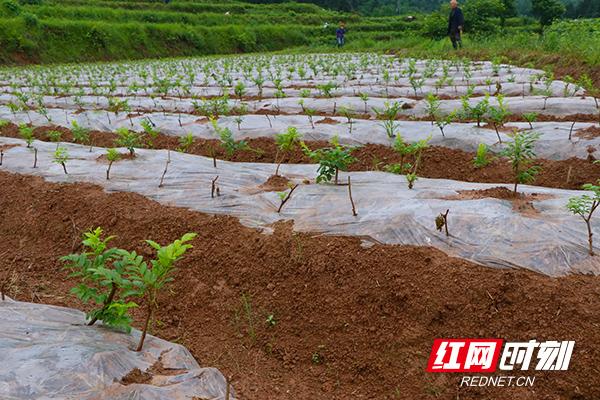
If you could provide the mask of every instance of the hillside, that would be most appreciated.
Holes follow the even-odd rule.
[[[446,37],[446,13],[414,14],[414,20],[401,16],[368,16],[323,8],[315,4],[297,3],[258,4],[232,0],[224,0],[217,3],[207,0],[172,0],[166,4],[163,0],[2,0],[0,8],[0,64],[9,65],[95,61],[276,51],[296,51],[327,52],[335,49],[335,29],[338,21],[343,20],[348,24],[347,51],[400,51],[406,55],[421,57],[447,57],[450,47]],[[565,21],[546,28],[544,36],[539,36],[539,25],[529,17],[498,18],[471,4],[465,4],[466,27],[465,48],[460,55],[476,58],[502,57],[525,64],[554,66],[578,73],[583,70],[594,76],[599,75],[596,66],[600,64],[598,37],[600,26],[597,20]],[[559,51],[562,57],[554,57]]]

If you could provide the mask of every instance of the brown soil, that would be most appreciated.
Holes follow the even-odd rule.
[[[280,176],[272,175],[267,181],[260,185],[260,189],[265,192],[270,191],[283,191],[289,189],[290,182],[285,176]]]
[[[148,384],[152,379],[152,374],[146,372],[142,372],[139,368],[135,368],[121,379],[120,383],[126,386],[133,384]]]
[[[315,122],[317,124],[324,124],[335,125],[340,123],[340,122],[332,118],[328,117],[325,118]]]
[[[433,146],[423,152],[421,167],[418,172],[419,176],[428,178],[449,179],[471,182],[494,183],[513,183],[511,168],[506,160],[494,158],[487,167],[477,168],[472,164],[476,154],[459,150]],[[591,163],[595,159],[592,155],[588,160],[576,158],[560,161],[541,159],[535,160],[534,164],[541,167],[541,171],[536,177],[534,184],[539,186],[570,189],[580,189],[583,184],[593,182],[600,178],[600,165]],[[271,138],[254,138],[246,140],[252,150],[239,151],[229,158],[218,140],[195,139],[194,144],[188,149],[188,153],[210,157],[214,155],[219,159],[238,162],[275,163],[277,148],[275,141]],[[401,157],[389,146],[374,144],[367,144],[356,149],[352,155],[357,159],[350,167],[350,171],[365,171],[382,170],[388,164],[400,163]],[[94,146],[110,148],[116,146],[114,133],[94,131],[91,135]],[[153,142],[151,148],[160,149],[175,149],[180,146],[177,137],[161,134]],[[60,130],[63,134],[63,141],[73,141],[72,135],[68,129],[57,127],[40,127],[33,130],[37,139],[48,140],[46,133],[50,130]],[[314,163],[298,148],[282,156],[282,163]],[[12,124],[0,129],[0,135],[19,138],[18,128]],[[325,141],[306,141],[307,145],[312,149],[323,148],[331,145]],[[410,158],[403,161],[410,162]]]
[[[577,130],[574,134],[576,136],[585,139],[592,139],[600,136],[600,127],[590,126],[589,128]]]
[[[541,195],[536,193],[530,194],[517,193],[505,187],[495,187],[487,189],[459,191],[459,195],[455,199],[475,199],[492,198],[508,200],[516,200],[516,199],[533,201],[546,199],[550,196]]]
[[[119,159],[113,162],[118,163],[119,161],[132,160],[136,158],[135,152],[133,155],[129,152],[125,153],[119,153]],[[101,154],[96,160],[99,162],[104,163],[108,163],[107,155],[105,154]]]
[[[552,196],[534,193],[530,194],[517,193],[505,187],[495,187],[490,189],[473,190],[459,191],[459,195],[453,197],[449,197],[448,200],[459,200],[463,199],[471,200],[489,198],[493,198],[512,201],[513,209],[524,214],[532,216],[539,214],[539,212],[534,206],[533,201],[546,200]]]
[[[137,251],[146,258],[152,254],[142,241],[148,237],[164,244],[190,231],[199,232],[193,248],[182,260],[174,282],[163,294],[152,334],[186,345],[203,366],[213,366],[230,376],[241,400],[340,399],[578,399],[600,398],[600,376],[597,371],[600,360],[600,279],[590,276],[572,276],[556,279],[521,270],[502,270],[482,267],[426,247],[375,245],[366,249],[357,238],[292,233],[289,222],[276,224],[272,236],[241,226],[234,217],[211,216],[179,208],[167,207],[132,193],[105,193],[100,187],[84,184],[71,185],[48,183],[39,178],[1,172],[0,183],[0,281],[7,282],[7,294],[15,299],[84,308],[68,291],[76,283],[69,279],[57,258],[82,249],[79,244],[82,231],[101,225],[107,234],[117,236],[111,244]],[[536,377],[535,388],[458,388],[460,376],[453,374],[431,374],[424,371],[434,337],[496,337],[511,340],[573,340],[577,341],[568,372],[527,373]],[[275,325],[266,324],[267,315],[274,315]],[[141,325],[142,315],[135,314],[136,327]]]

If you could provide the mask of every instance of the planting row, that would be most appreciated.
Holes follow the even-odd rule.
[[[573,272],[600,272],[597,258],[587,256],[595,251],[590,234],[600,231],[600,224],[591,217],[600,202],[600,188],[589,184],[584,192],[511,185],[511,189],[490,185],[441,180],[417,179],[419,157],[410,166],[398,164],[396,174],[377,172],[343,173],[352,157],[349,149],[334,143],[330,149],[307,150],[319,165],[284,165],[218,162],[213,159],[167,151],[136,150],[126,158],[116,150],[90,149],[86,146],[37,142],[29,150],[23,140],[1,138],[0,144],[4,145],[2,168],[10,171],[41,176],[52,181],[97,183],[112,191],[129,191],[142,194],[160,202],[211,213],[237,216],[246,225],[268,229],[272,223],[282,219],[293,219],[295,230],[357,236],[376,242],[435,246],[449,253],[490,266],[525,267],[551,275],[561,275]],[[529,164],[534,138],[530,135],[525,135],[513,143],[507,155],[513,161],[517,182],[538,172]]]
[[[71,110],[48,109],[45,113],[33,112],[13,112],[0,106],[0,121],[10,121],[18,125],[25,124],[37,127],[62,127],[70,129],[75,125],[93,131],[114,132],[118,129],[125,129],[153,136],[160,134],[171,135],[188,141],[194,138],[218,139],[224,130],[235,141],[251,138],[272,138],[291,127],[295,127],[305,141],[328,141],[336,136],[341,143],[354,145],[375,144],[392,146],[397,136],[409,144],[427,139],[430,145],[475,152],[483,144],[491,152],[497,152],[502,149],[514,131],[535,131],[541,135],[536,145],[536,152],[539,157],[555,160],[561,160],[576,157],[584,159],[595,157],[600,146],[600,129],[597,124],[569,122],[536,122],[536,114],[529,114],[530,122],[514,123],[507,122],[512,117],[508,111],[493,107],[479,125],[475,123],[464,123],[440,117],[434,112],[433,121],[406,121],[391,119],[371,120],[355,119],[350,116],[343,117],[329,117],[293,115],[254,115],[224,116],[212,119],[185,114],[149,113],[135,115],[131,114],[90,111],[79,112]]]

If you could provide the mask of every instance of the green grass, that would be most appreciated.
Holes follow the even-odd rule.
[[[365,17],[326,10],[312,4],[302,3],[254,4],[233,0],[173,0],[168,5],[160,0],[41,0],[41,4],[21,4],[16,0],[0,0],[0,64],[15,65],[30,63],[55,63],[114,60],[275,51],[335,51],[334,38],[337,21],[344,20],[348,23],[347,51],[392,51],[409,56],[422,57],[446,57],[455,55],[445,36],[445,14],[417,15],[415,21],[407,21],[401,17]],[[459,55],[477,58],[505,57],[509,61],[539,66],[545,63],[567,67],[573,64],[600,76],[600,19],[561,22],[552,26],[540,37],[538,25],[528,18],[511,18],[502,30],[498,26],[500,21],[490,20],[487,34],[475,35],[471,32],[465,35],[465,48]]]

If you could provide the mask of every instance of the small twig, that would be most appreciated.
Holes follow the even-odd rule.
[[[230,393],[231,381],[231,377],[227,376],[229,377],[226,377],[226,387],[225,400],[230,400]]]
[[[38,151],[36,147],[33,148],[34,152],[34,163],[33,167],[34,169],[37,168],[37,155]]]
[[[441,213],[436,217],[435,221],[437,230],[441,231],[443,227],[445,229],[445,233],[447,237],[449,236],[448,225],[447,217],[449,213],[449,208],[445,213]]]
[[[266,117],[269,123],[271,129],[272,127],[273,129],[272,123],[268,114],[265,114]]]
[[[348,192],[350,200],[352,206],[352,210],[353,216],[357,217],[357,214],[354,201],[353,200],[351,186],[351,179],[349,175],[348,178]]]
[[[3,162],[4,153],[3,150],[0,150],[0,166],[2,166]]]
[[[572,135],[573,130],[576,123],[575,121],[574,121],[571,126],[570,128],[569,137],[569,141],[571,141]]]
[[[158,187],[161,188],[163,187],[163,181],[168,169],[168,165],[169,165],[171,161],[170,156],[170,150],[168,150],[168,157],[165,166],[165,168],[161,177],[160,182]]]
[[[568,170],[567,176],[566,183],[569,183],[571,178],[572,168],[574,167],[570,166]]]
[[[217,195],[219,195],[219,193],[218,189],[216,185],[216,181],[218,180],[219,176],[217,176],[212,180],[211,191],[211,198],[214,198],[215,196],[215,191],[217,191]]]
[[[299,185],[300,184],[296,184],[296,185],[292,187],[290,191],[284,199],[282,200],[280,205],[277,211],[277,213],[280,213],[282,209],[286,202],[290,199],[292,194],[294,191]]]

